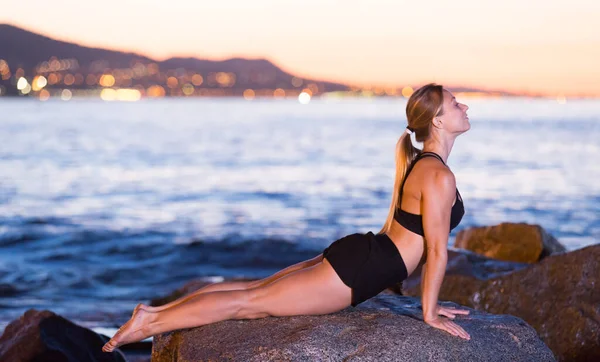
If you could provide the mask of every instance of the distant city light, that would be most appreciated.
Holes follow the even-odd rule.
[[[32,90],[37,92],[38,91],[39,91],[47,85],[47,79],[43,76],[39,75],[41,76],[36,76],[32,82]]]
[[[317,85],[318,84],[313,83],[309,83],[307,87],[312,93],[310,94],[313,95],[319,93],[319,89]]]
[[[64,76],[63,83],[68,86],[75,84],[75,76],[74,76],[71,74],[67,74]]]
[[[115,83],[115,79],[113,75],[109,74],[105,74],[100,77],[99,84],[104,87],[112,87]]]
[[[198,86],[202,85],[203,81],[203,77],[199,74],[194,74],[191,79],[192,83],[194,86]]]
[[[141,93],[139,90],[135,89],[118,89],[117,92],[117,100],[122,101],[137,101],[141,99]]]
[[[57,83],[58,82],[58,78],[56,74],[54,73],[50,73],[48,76],[48,83],[49,85],[53,85]]]
[[[285,97],[285,90],[281,89],[282,88],[278,88],[273,92],[273,96],[276,98],[281,98]]]
[[[298,87],[302,86],[303,82],[303,80],[299,78],[295,77],[293,77],[291,81],[291,82],[294,87]]]
[[[100,98],[106,101],[138,101],[141,97],[141,92],[136,89],[116,89],[106,88],[101,91]]]
[[[234,85],[236,80],[235,74],[233,73],[222,72],[218,72],[215,77],[216,81],[220,86],[225,87],[230,87]]]
[[[173,89],[177,87],[178,87],[178,79],[175,77],[171,76],[167,78],[167,82],[166,83],[169,88]]]
[[[194,87],[192,84],[188,83],[186,83],[182,88],[182,93],[183,91],[184,95],[189,96],[194,94]]]
[[[249,100],[251,100],[255,98],[255,94],[254,90],[250,89],[246,89],[243,93],[243,95],[244,99]]]
[[[50,98],[50,94],[48,90],[44,89],[40,91],[39,96],[39,100],[42,101],[46,101]]]
[[[100,96],[102,100],[107,101],[115,101],[117,98],[117,94],[116,90],[110,88],[106,88],[102,90]]]
[[[63,91],[61,93],[61,99],[65,101],[67,101],[71,99],[72,97],[72,92],[68,89],[63,89]]]
[[[309,94],[305,92],[301,92],[298,97],[299,102],[302,104],[307,104],[310,102],[311,98],[310,94]]]
[[[17,89],[21,91],[25,89],[28,85],[28,81],[23,77],[21,77],[17,82]]]
[[[409,86],[405,86],[402,90],[402,94],[405,98],[409,98],[413,93],[414,92],[413,88]]]
[[[92,86],[92,85],[96,84],[97,80],[96,76],[93,74],[88,74],[85,79],[85,81],[88,86]]]
[[[7,80],[10,78],[11,74],[10,69],[8,64],[5,60],[1,59],[0,60],[0,75],[2,80]]]
[[[146,90],[146,95],[149,97],[164,97],[166,93],[165,90],[162,86],[158,85],[153,85]]]

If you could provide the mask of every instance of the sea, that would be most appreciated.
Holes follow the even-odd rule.
[[[336,239],[355,232],[380,231],[389,208],[395,169],[394,160],[395,145],[406,125],[406,98],[316,98],[303,105],[298,100],[211,98],[142,100],[135,102],[109,102],[87,99],[41,101],[0,97],[0,330],[29,309],[50,310],[91,329],[115,328],[127,320],[136,304],[166,295],[194,279],[218,280],[235,277],[263,278],[293,263],[314,257]],[[469,227],[494,225],[504,222],[522,222],[540,225],[571,251],[600,241],[600,99],[502,98],[457,98],[469,107],[470,130],[457,138],[447,163],[454,173],[467,210],[462,223],[449,235],[451,248],[457,232]]]

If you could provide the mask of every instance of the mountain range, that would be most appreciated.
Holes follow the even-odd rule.
[[[27,74],[31,74],[38,65],[54,56],[58,59],[77,59],[80,69],[89,69],[95,62],[104,61],[110,69],[131,67],[137,62],[146,63],[156,63],[162,71],[180,69],[205,74],[213,72],[232,72],[239,76],[234,88],[289,88],[295,76],[283,70],[268,60],[264,59],[256,59],[234,58],[220,61],[194,58],[183,58],[175,57],[160,62],[142,54],[82,46],[77,44],[58,40],[8,24],[0,24],[0,59],[6,60],[13,71],[19,67],[24,69]],[[319,80],[303,79],[303,84],[313,83],[318,84],[320,92],[351,90],[350,86],[344,84]],[[480,89],[465,87],[450,87],[451,90],[459,92],[487,92]],[[256,77],[249,76],[250,74],[269,75],[257,82]],[[507,95],[511,94],[506,92],[493,92]]]

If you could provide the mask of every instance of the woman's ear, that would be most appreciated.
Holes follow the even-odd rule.
[[[438,128],[442,128],[442,122],[440,118],[438,117],[434,117],[433,121],[432,123],[434,127]]]

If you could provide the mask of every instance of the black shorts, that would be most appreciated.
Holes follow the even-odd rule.
[[[375,235],[371,232],[364,234],[357,233],[349,235],[335,241],[323,251],[323,257],[327,259],[343,282],[352,289],[352,295],[351,306],[355,306],[378,294],[387,288],[391,287],[407,278],[407,270],[404,262],[396,246],[386,234],[379,234]]]

